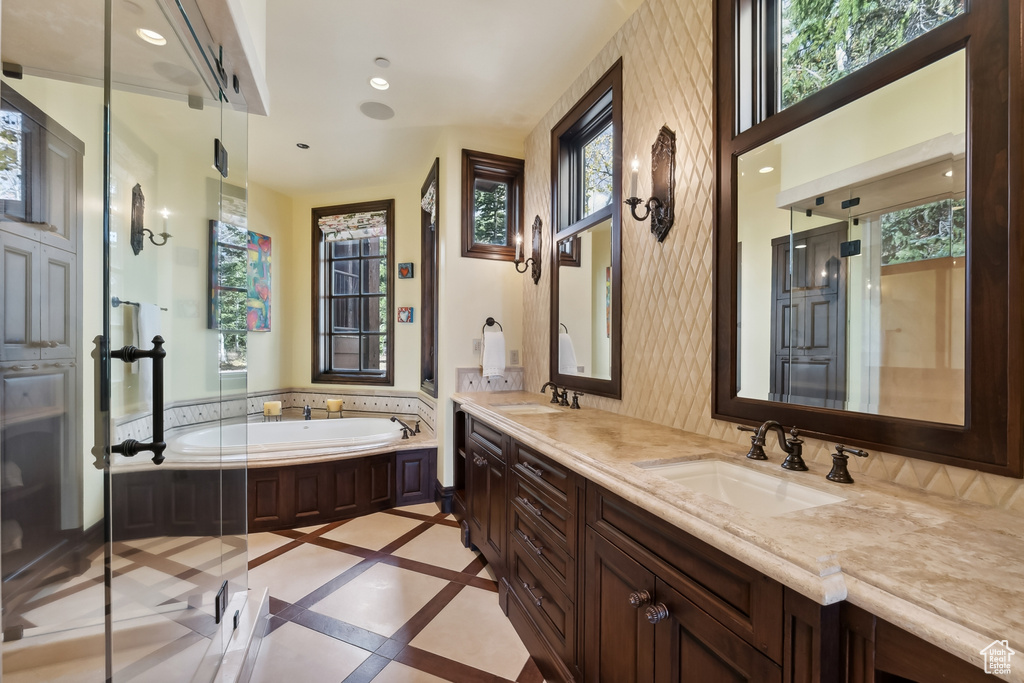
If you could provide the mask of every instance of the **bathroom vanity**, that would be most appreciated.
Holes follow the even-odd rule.
[[[737,445],[598,410],[572,411],[542,403],[540,395],[513,392],[456,395],[454,440],[457,468],[454,510],[468,541],[484,555],[499,578],[500,603],[548,680],[607,681],[993,681],[984,671],[981,650],[995,640],[1024,643],[1023,536],[1008,513],[861,478],[852,486],[826,482],[827,467],[812,463],[810,472],[783,472],[776,454],[764,463],[746,461]],[[746,511],[669,479],[651,465],[690,460],[725,462],[822,496],[815,503],[790,512]],[[1024,680],[1024,665],[1006,679]]]

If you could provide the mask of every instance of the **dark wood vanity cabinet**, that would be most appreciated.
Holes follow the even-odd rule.
[[[822,606],[674,526],[459,410],[465,429],[455,438],[465,449],[466,513],[455,507],[456,517],[468,524],[470,539],[491,563],[498,578],[500,603],[547,680],[628,683],[748,682],[765,683],[891,683],[988,680],[981,670],[862,610],[845,603]]]

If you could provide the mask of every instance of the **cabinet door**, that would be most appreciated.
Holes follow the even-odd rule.
[[[81,216],[82,157],[74,148],[51,131],[45,129],[42,133],[42,144],[39,151],[40,163],[36,196],[38,201],[34,222],[40,226],[40,238],[43,243],[72,251],[77,251],[79,220]]]
[[[656,587],[654,575],[587,526],[585,543],[584,656],[584,668],[585,680],[591,683],[614,681],[618,683],[646,683],[654,680],[654,667],[655,629],[645,616],[643,594],[654,596]]]
[[[487,496],[486,505],[488,510],[486,518],[484,545],[479,548],[500,576],[505,565],[505,554],[507,543],[507,510],[506,463],[493,454],[488,453],[486,470],[487,484]]]
[[[468,439],[466,446],[466,515],[470,530],[470,542],[478,547],[483,543],[482,539],[486,536],[485,531],[489,509],[487,498],[488,476],[487,472],[488,466],[487,454],[484,448],[472,439]]]
[[[655,665],[655,680],[659,683],[705,683],[712,680],[718,683],[781,683],[782,677],[781,668],[659,579],[657,583],[654,602],[650,609],[654,611],[657,622],[655,637],[655,650],[657,654]]]
[[[44,360],[74,358],[78,347],[77,331],[79,310],[77,291],[77,260],[74,254],[63,250],[43,245],[41,249],[40,268],[40,292],[42,308],[40,315],[40,357]]]
[[[40,257],[41,247],[38,243],[21,236],[0,231],[0,247],[2,254],[0,261],[0,280],[2,284],[3,310],[0,316],[0,337],[2,341],[0,348],[0,361],[38,360],[40,356],[40,322],[41,294],[39,284]]]

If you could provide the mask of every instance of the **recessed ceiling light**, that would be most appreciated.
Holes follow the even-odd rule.
[[[167,39],[159,33],[148,29],[140,28],[135,32],[142,40],[153,45],[159,46],[163,46],[167,44]]]
[[[770,172],[774,171],[774,167],[770,166],[766,166],[759,169],[759,173],[764,174],[770,173]]]
[[[374,60],[375,65],[381,68],[386,68],[390,66],[390,62],[387,58],[383,57],[379,57]]]
[[[296,143],[296,146],[300,149],[301,149],[305,150],[310,148],[309,144],[299,142],[301,143]]]
[[[370,101],[360,105],[360,111],[367,117],[378,120],[384,120],[391,119],[395,114],[394,110],[390,107],[382,103]]]
[[[945,174],[944,173],[945,177],[952,177],[953,175],[953,170],[948,170]]]
[[[375,77],[370,79],[370,85],[374,88],[380,90],[386,90],[391,86],[386,79],[379,77]]]

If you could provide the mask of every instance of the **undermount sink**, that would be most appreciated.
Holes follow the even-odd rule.
[[[727,504],[761,516],[771,516],[826,505],[843,502],[845,498],[824,492],[775,476],[719,460],[701,460],[661,465],[640,465],[645,469],[697,492],[709,495]]]
[[[503,412],[515,415],[532,414],[542,414],[559,412],[557,409],[549,406],[531,403],[519,403],[515,404],[500,404],[490,406]]]

